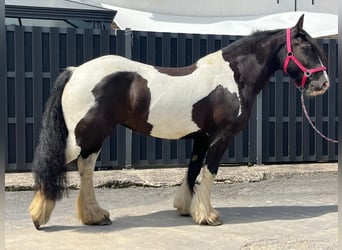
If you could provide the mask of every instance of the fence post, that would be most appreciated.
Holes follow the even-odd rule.
[[[262,134],[262,89],[257,96],[257,118],[256,116],[257,121],[256,128],[257,132],[256,141],[257,139],[256,146],[257,146],[256,153],[256,164],[258,165],[262,165],[262,158],[263,152],[262,145],[263,147]]]
[[[4,179],[5,175],[5,169],[7,166],[7,162],[6,158],[7,152],[7,123],[8,125],[7,119],[7,115],[6,110],[7,112],[6,83],[6,41],[5,18],[5,5],[4,1],[0,1],[0,44],[3,44],[0,48],[0,57],[3,61],[0,65],[0,169],[1,167],[0,174],[0,183],[1,187],[0,196],[0,207],[1,213],[0,217],[1,221],[4,221],[5,217],[3,212],[1,212],[5,210],[5,198],[4,189],[5,183]],[[0,249],[5,249],[4,240],[5,236],[3,227],[0,231],[0,236],[1,240],[0,245]]]
[[[0,122],[0,167],[2,170],[7,169],[7,149],[8,151],[7,142],[7,126],[8,122],[7,115],[7,105],[6,74],[6,41],[5,18],[5,6],[4,2],[1,2],[0,7],[0,42],[3,46],[0,47],[0,58],[3,58],[3,62],[0,65]],[[1,174],[2,178],[5,175]]]
[[[132,130],[127,128],[125,128],[125,139],[126,143],[125,154],[125,168],[130,168],[132,165]],[[126,28],[125,31],[125,57],[129,59],[133,58],[132,57],[132,48],[133,36],[132,32],[130,28]]]
[[[338,146],[338,175],[337,179],[339,180],[338,183],[338,202],[340,206],[339,206],[341,209],[342,199],[342,147],[342,105],[342,89],[339,85],[338,90],[338,101],[337,99],[338,105],[338,141],[339,139]],[[338,222],[340,232],[338,237],[338,241],[341,245],[342,241],[342,237],[341,230],[342,221],[341,210],[337,210],[339,211]],[[338,53],[337,54],[338,58],[342,57],[341,35],[339,39]],[[340,69],[338,72],[338,79],[342,80],[342,72]],[[341,32],[341,26],[339,26],[339,32]],[[339,17],[339,20],[341,20],[341,17]],[[339,68],[341,68],[340,65]]]

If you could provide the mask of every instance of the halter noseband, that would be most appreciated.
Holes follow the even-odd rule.
[[[317,72],[324,71],[328,68],[324,67],[326,66],[322,66],[317,68],[312,69],[308,69],[301,64],[295,56],[292,51],[291,44],[291,30],[289,27],[286,31],[286,38],[287,52],[287,56],[285,60],[283,69],[286,74],[287,72],[288,65],[291,59],[300,69],[304,74],[303,75],[301,85],[298,85],[296,82],[297,87],[302,87],[300,88],[304,89],[307,78],[311,76],[312,74]]]

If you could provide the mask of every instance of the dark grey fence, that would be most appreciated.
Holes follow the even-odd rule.
[[[150,64],[164,66],[184,66],[192,63],[199,58],[236,40],[238,37],[213,35],[200,35],[122,31],[50,28],[6,26],[7,50],[6,60],[7,72],[7,80],[3,90],[6,94],[6,138],[0,138],[0,142],[6,144],[6,171],[20,171],[30,169],[39,132],[41,115],[53,81],[62,69],[68,66],[80,64],[92,58],[107,54],[117,54]],[[279,71],[270,80],[269,86],[263,90],[262,95],[258,97],[259,106],[255,105],[248,127],[234,139],[223,158],[222,163],[258,163],[311,161],[337,161],[337,146],[326,142],[316,135],[302,115],[299,96],[289,78]],[[133,133],[119,126],[104,143],[97,167],[149,166],[184,165],[190,157],[192,145],[190,140],[162,140]],[[324,96],[313,98],[307,101],[310,116],[319,129],[329,136],[337,138],[337,40],[320,40],[328,57],[331,88]]]

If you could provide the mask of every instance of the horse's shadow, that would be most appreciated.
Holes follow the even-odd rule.
[[[243,224],[257,222],[277,220],[296,220],[316,217],[331,213],[337,212],[337,205],[327,205],[325,206],[277,206],[255,207],[234,207],[216,208],[220,213],[220,217],[224,225],[235,224]],[[126,216],[114,218],[111,225],[105,226],[86,226],[82,225],[76,226],[59,226],[59,225],[44,227],[40,230],[46,232],[69,231],[74,231],[86,233],[119,231],[131,228],[146,227],[168,227],[191,226],[195,225],[191,218],[191,217],[178,216],[174,210],[165,210],[137,216]]]

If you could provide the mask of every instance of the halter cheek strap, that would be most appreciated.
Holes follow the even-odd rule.
[[[304,89],[307,78],[308,78],[313,74],[317,72],[324,71],[327,69],[325,66],[323,66],[316,68],[312,69],[308,69],[302,65],[299,61],[295,56],[292,51],[291,44],[291,30],[289,27],[286,31],[286,38],[287,52],[287,56],[284,63],[283,69],[286,74],[288,73],[287,71],[288,65],[291,59],[297,66],[298,66],[303,73],[301,84],[299,86],[296,82],[297,87],[302,87],[300,88]]]

